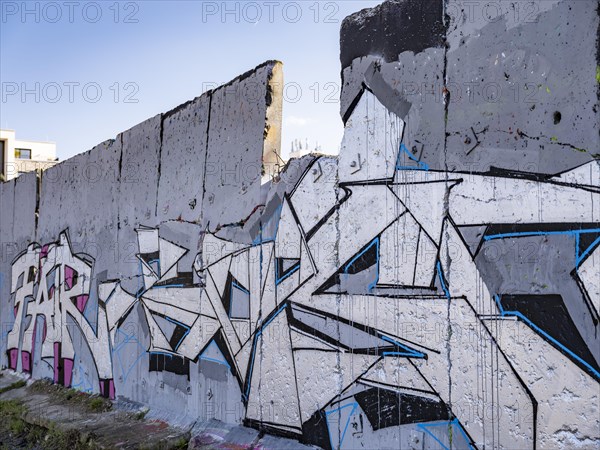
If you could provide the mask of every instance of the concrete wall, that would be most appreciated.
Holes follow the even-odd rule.
[[[176,423],[197,421],[194,445],[346,448],[479,449],[595,448],[599,445],[600,167],[598,159],[597,3],[585,1],[509,2],[403,1],[392,1],[346,18],[341,29],[342,90],[341,111],[345,132],[339,157],[312,155],[292,160],[280,172],[276,166],[281,120],[280,64],[269,62],[218,89],[146,122],[36,177],[31,174],[0,186],[2,240],[14,244],[2,250],[2,365],[81,389],[146,405]]]

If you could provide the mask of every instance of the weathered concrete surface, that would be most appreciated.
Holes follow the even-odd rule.
[[[211,99],[213,95],[204,95],[164,115],[162,129],[163,148],[161,154],[161,161],[160,172],[167,175],[160,178],[158,188],[157,216],[161,219],[163,217],[172,217],[169,213],[171,209],[180,212],[180,218],[184,221],[199,223],[202,218],[202,204],[204,193],[204,181],[206,162],[206,151],[198,151],[207,147],[208,129]],[[194,180],[190,190],[182,192],[179,180]]]
[[[0,394],[0,402],[17,401],[27,410],[23,421],[46,428],[55,428],[66,434],[71,429],[85,436],[89,435],[96,448],[119,449],[159,448],[180,448],[181,444],[189,440],[189,430],[172,427],[165,422],[146,418],[147,410],[141,409],[137,411],[115,405],[108,410],[95,411],[87,405],[91,400],[82,395],[82,399],[74,399],[78,396],[74,392],[72,399],[61,401],[52,391],[39,386],[36,390],[26,386]],[[0,390],[22,379],[3,370],[0,379]],[[11,440],[8,434],[0,434],[0,444],[11,448]]]
[[[427,6],[442,13],[430,15],[409,0],[392,0],[344,19],[341,36],[342,84],[341,113],[350,143],[360,141],[361,137],[349,138],[357,122],[369,130],[378,119],[376,107],[364,112],[365,96],[373,96],[388,110],[401,119],[402,136],[391,144],[399,145],[395,193],[431,237],[439,236],[440,221],[432,221],[431,215],[446,214],[457,227],[443,225],[439,256],[441,270],[447,277],[448,296],[456,295],[455,282],[478,314],[497,317],[484,320],[500,351],[531,397],[535,410],[523,411],[523,398],[517,402],[521,419],[510,438],[526,438],[518,447],[532,445],[538,448],[593,448],[599,441],[600,425],[596,419],[587,424],[584,419],[599,414],[598,373],[600,355],[597,283],[591,281],[585,266],[594,267],[594,277],[600,279],[596,243],[582,254],[576,242],[589,231],[598,232],[599,217],[594,213],[600,181],[599,166],[599,14],[597,2],[580,1],[500,2],[430,1]],[[456,409],[480,408],[490,390],[485,375],[476,381],[483,386],[477,395],[467,393],[460,375],[452,371],[457,364],[467,373],[472,363],[460,362],[453,343],[448,354],[450,364],[446,381],[439,383],[440,374],[429,380]],[[369,165],[388,152],[385,144],[377,143],[377,135],[370,131],[357,152],[340,156],[340,172],[370,178]],[[475,445],[509,446],[500,415],[491,419],[501,434],[496,439],[485,418],[477,419],[477,413],[462,424]],[[407,252],[401,239],[393,243],[399,271],[406,267]],[[590,185],[590,200],[567,200],[571,187],[579,189]],[[586,359],[595,380],[582,376],[570,363]],[[409,32],[425,22],[427,37],[416,42],[409,39],[421,34]],[[560,188],[538,184],[544,180],[565,182]],[[570,362],[558,362],[557,348],[570,356]],[[553,215],[547,201],[560,208],[563,219]],[[400,235],[414,236],[412,226],[404,225]],[[357,161],[366,152],[372,155],[362,167]],[[389,263],[379,275],[391,279]],[[501,317],[518,317],[517,322],[497,319],[499,307]],[[485,373],[485,360],[475,364]],[[458,250],[468,241],[469,253]],[[406,242],[409,247],[420,240],[415,237]],[[567,391],[574,402],[565,405]],[[407,285],[406,274],[397,278]],[[490,373],[507,373],[498,367]],[[580,255],[591,255],[583,263]]]
[[[396,0],[348,17],[342,25],[341,44],[343,79],[341,110],[345,131],[339,157],[309,155],[278,168],[282,77],[279,63],[268,62],[209,93],[148,120],[81,155],[42,174],[0,186],[0,200],[23,224],[2,216],[0,226],[16,244],[2,264],[0,313],[7,324],[0,341],[3,365],[91,392],[148,405],[152,416],[193,430],[192,446],[259,448],[428,448],[480,449],[597,448],[600,438],[598,383],[600,379],[600,164],[598,160],[597,3],[588,1],[478,2]],[[14,247],[27,252],[16,260]]]
[[[415,157],[431,168],[483,172],[496,169],[551,175],[567,170],[599,157],[597,54],[598,15],[594,1],[475,2],[432,0],[421,7],[408,0],[387,1],[377,8],[360,12],[345,19],[341,34],[343,82],[341,104],[341,116],[346,118],[364,82],[384,104],[389,95],[384,86],[412,105],[406,117],[405,144]],[[411,40],[421,35],[425,29],[428,38]],[[392,38],[390,27],[398,31]],[[419,28],[419,33],[411,33],[412,28]]]
[[[426,3],[416,0],[396,0],[384,2],[376,8],[366,9],[353,14],[345,19],[342,23],[340,41],[342,70],[351,65],[354,59],[369,55],[375,55],[387,62],[396,61],[400,53],[407,51],[418,53],[430,47],[442,47],[445,40],[445,32],[442,1],[437,1]]]
[[[99,285],[107,280],[120,279],[122,288],[136,293],[140,286],[140,263],[136,256],[138,241],[135,230],[140,227],[159,227],[161,237],[191,251],[179,259],[178,266],[182,273],[190,272],[206,228],[216,230],[229,223],[244,221],[264,199],[266,192],[260,186],[273,175],[280,151],[282,71],[278,62],[270,61],[224,85],[168,112],[151,118],[86,152],[72,158],[37,176],[33,173],[0,185],[2,248],[0,288],[2,327],[0,345],[2,366],[10,366],[6,336],[9,331],[16,330],[19,342],[32,339],[41,345],[45,319],[38,317],[26,336],[22,336],[32,320],[29,316],[15,328],[13,306],[9,306],[15,286],[11,286],[11,265],[31,242],[47,243],[56,242],[61,232],[66,230],[72,254],[86,254],[85,259],[94,262],[88,297],[82,318],[91,323],[91,335],[84,335],[74,322],[68,333],[75,349],[71,383],[86,391],[97,392],[100,381],[95,369],[97,358],[88,349],[86,341],[108,338],[95,330],[104,305],[99,293]],[[220,375],[216,382],[202,374],[197,363],[188,381],[182,384],[174,374],[158,372],[148,375],[148,329],[142,325],[144,312],[136,307],[124,324],[108,358],[115,361],[114,376],[120,395],[166,410],[179,401],[190,406],[180,409],[182,417],[225,419],[228,413],[224,408],[207,409],[199,394],[213,389],[220,400],[232,402],[231,381]],[[33,354],[31,372],[35,378],[54,376],[52,367],[41,360],[39,351]],[[16,369],[23,370],[21,355],[16,358]]]
[[[17,401],[25,408],[26,413],[22,418],[26,423],[67,433],[72,430],[89,439],[94,448],[121,449],[138,449],[142,448],[163,449],[178,449],[183,448],[208,450],[237,448],[251,450],[257,450],[267,448],[280,450],[293,449],[310,449],[315,447],[304,446],[295,441],[266,435],[257,431],[240,426],[228,425],[215,419],[183,427],[173,427],[144,405],[127,402],[112,402],[93,403],[97,398],[65,389],[54,389],[50,386],[42,384],[31,387],[31,380],[27,385],[11,389],[11,385],[21,382],[24,378],[8,371],[0,371],[0,390],[8,389],[0,395],[0,402]],[[0,447],[11,448],[18,441],[18,436],[0,432]]]
[[[237,78],[227,85],[219,88],[211,93],[211,111],[208,135],[207,160],[204,183],[205,191],[202,207],[206,221],[213,231],[224,225],[236,223],[247,218],[260,203],[260,182],[264,173],[273,175],[273,165],[277,160],[280,149],[280,129],[281,115],[274,117],[268,117],[268,110],[273,103],[281,105],[283,88],[280,64],[269,63]]]
[[[286,450],[290,450],[294,449],[303,450],[315,449],[315,447],[302,445],[296,441],[268,435],[250,428],[239,426],[231,425],[215,420],[211,420],[194,426],[191,431],[192,437],[188,449],[193,450],[231,449],[258,450],[267,449]]]

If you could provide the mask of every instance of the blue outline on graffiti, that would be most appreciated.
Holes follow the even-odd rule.
[[[113,355],[116,353],[118,361],[121,367],[121,375],[123,378],[123,382],[127,382],[128,377],[133,368],[138,364],[142,357],[146,354],[146,350],[141,344],[138,340],[135,334],[128,335],[119,329],[116,329],[117,333],[121,333],[125,336],[125,340],[112,350]],[[120,355],[120,351],[124,346],[131,342],[136,343],[142,350],[135,361],[131,365],[127,371],[125,374],[124,366]]]
[[[333,445],[332,437],[332,433],[329,427],[329,422],[327,422],[327,426],[329,434],[330,444],[332,449],[341,448],[346,433],[352,416],[355,412],[358,406],[358,402],[353,402],[355,403],[350,403],[325,413],[326,417],[337,412],[339,413],[342,410],[349,407],[353,407],[351,411],[346,422],[344,429],[340,437],[340,441],[337,447]]]
[[[251,383],[252,376],[255,356],[256,346],[258,339],[262,334],[263,329],[269,325],[288,305],[281,306],[269,320],[264,323],[256,333],[254,337],[252,348],[251,364],[249,369],[248,380],[248,384],[245,393],[242,394],[245,399],[248,400]]]
[[[237,289],[249,296],[250,296],[250,294],[249,290],[234,281],[232,283],[232,287]],[[228,316],[229,318],[233,318],[231,309],[233,298],[233,288],[230,292],[229,301],[229,312]],[[248,309],[250,309],[250,297],[248,297]],[[239,319],[241,318],[236,318]]]
[[[300,266],[300,260],[296,263],[286,272],[280,277],[282,278],[279,277],[279,273],[277,261],[278,258],[274,258],[275,262],[275,270],[276,280],[275,284],[278,285],[283,281],[294,273],[299,270]]]
[[[207,361],[214,362],[219,364],[224,365],[231,371],[231,367],[227,361],[226,361],[224,356],[220,349],[214,340],[211,341],[211,342],[200,356],[199,359]],[[208,349],[212,347],[214,345],[219,353],[223,356],[223,360],[218,359],[205,356],[204,357],[204,353],[209,350]]]
[[[411,153],[406,147],[404,143],[401,143],[399,150],[398,155],[396,162],[396,170],[417,170],[428,171],[429,167],[426,163],[415,158]],[[401,165],[400,160],[403,153],[407,155],[409,159],[417,163],[418,167],[405,166]]]
[[[349,275],[348,271],[352,264],[370,249],[374,245],[376,245],[376,260],[375,264],[376,268],[376,272],[375,281],[368,285],[368,291],[371,292],[376,286],[379,280],[379,264],[380,260],[379,247],[380,242],[379,240],[379,236],[377,236],[359,253],[352,258],[344,267],[343,272],[345,275]]]
[[[437,271],[438,273],[438,277],[441,284],[441,286],[444,292],[446,297],[450,300],[451,296],[447,286],[441,265],[440,261],[438,259],[436,266]]]
[[[596,370],[588,363],[581,358],[536,325],[519,311],[505,311],[498,295],[493,296],[500,311],[500,316],[505,317],[516,317],[520,319],[533,330],[556,346],[562,351],[569,355],[569,356],[585,366],[588,370],[596,379],[600,381],[600,373]]]
[[[184,324],[169,317],[165,316],[164,319],[178,326],[180,326],[186,329],[187,330],[181,338],[180,340],[177,344],[174,349],[174,351],[178,351],[177,350],[185,338],[186,338],[190,331],[190,327]]]
[[[410,348],[384,335],[378,336],[383,340],[392,343],[392,344],[405,350],[405,352],[383,352],[382,355],[385,356],[401,356],[419,358],[425,358],[426,354],[423,353]]]
[[[435,427],[439,427],[443,426],[447,428],[449,425],[456,426],[465,440],[469,446],[469,448],[473,450],[474,448],[471,444],[470,440],[461,425],[457,418],[456,418],[451,421],[447,421],[439,423],[427,424],[419,423],[421,424],[416,425],[429,435],[437,442],[441,445],[444,450],[449,450],[451,449],[444,444],[429,430],[426,428]]]

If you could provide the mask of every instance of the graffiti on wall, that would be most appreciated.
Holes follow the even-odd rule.
[[[68,326],[69,321],[73,321],[80,335],[85,339],[93,360],[99,380],[99,392],[104,396],[114,398],[114,386],[106,325],[106,313],[102,307],[98,308],[97,327],[92,325],[85,313],[90,295],[90,286],[93,261],[89,255],[73,253],[67,231],[60,234],[58,241],[41,246],[34,243],[29,245],[26,251],[17,257],[12,266],[12,277],[11,294],[15,319],[14,326],[7,336],[7,352],[9,367],[15,371],[19,365],[24,373],[32,373],[34,355],[38,334],[41,340],[40,357],[52,370],[54,382],[68,387],[72,386],[75,355],[74,337],[75,328]]]
[[[411,423],[442,445],[455,448],[485,447],[534,448],[561,431],[548,397],[572,394],[573,427],[593,433],[597,423],[574,418],[595,417],[600,375],[594,344],[600,309],[598,286],[600,240],[598,166],[595,161],[553,177],[478,174],[432,171],[402,144],[403,123],[365,89],[348,122],[336,170],[340,183],[320,182],[327,158],[315,158],[295,187],[282,198],[278,214],[264,220],[266,230],[276,221],[276,235],[261,230],[252,246],[243,246],[208,235],[204,241],[204,259],[195,267],[207,279],[202,298],[219,324],[225,353],[240,384],[246,409],[246,424],[303,437],[324,448],[354,447],[364,435]],[[550,371],[549,379],[541,387],[537,378]],[[368,128],[369,144],[357,144]],[[335,242],[335,252],[326,251]]]
[[[194,284],[191,266],[187,272],[178,264],[188,250],[159,236],[158,228],[141,227],[136,230],[138,240],[139,252],[136,256],[139,261],[140,275],[140,285],[138,291],[132,294],[123,289],[119,281],[104,282],[100,286],[100,298],[106,306],[108,325],[113,343],[116,342],[116,332],[137,304],[143,309],[143,316],[150,333],[150,344],[147,350],[150,355],[149,371],[166,371],[189,376],[189,362],[197,358],[197,334],[205,319],[201,315],[200,294],[201,288]]]
[[[161,237],[158,228],[138,227],[140,282],[137,292],[128,292],[117,279],[99,284],[98,330],[94,330],[84,317],[93,263],[81,255],[73,255],[66,233],[61,234],[59,242],[41,247],[33,244],[12,266],[16,324],[32,318],[24,330],[35,335],[36,316],[46,318],[41,356],[54,367],[55,380],[69,386],[74,352],[70,336],[59,330],[70,316],[87,336],[105,337],[89,343],[102,384],[101,391],[114,396],[110,354],[119,328],[135,308],[140,309],[150,335],[148,370],[190,377],[190,367],[202,360],[223,365],[237,382],[246,425],[332,449],[357,446],[374,437],[394,439],[395,430],[411,430],[446,448],[536,448],[570,430],[594,437],[598,424],[599,353],[595,345],[600,315],[600,206],[599,165],[595,161],[554,176],[506,173],[464,173],[432,170],[403,144],[404,123],[365,88],[349,116],[339,158],[311,156],[299,180],[281,195],[271,195],[257,222],[238,226],[250,239],[228,239],[225,232],[206,233],[193,267],[180,264],[188,249]],[[22,370],[31,371],[32,341],[14,332],[9,335],[9,361],[14,370],[20,353]],[[569,398],[570,418],[558,417],[552,402],[560,397]],[[335,173],[335,183],[325,173]]]

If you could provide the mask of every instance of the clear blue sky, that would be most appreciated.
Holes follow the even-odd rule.
[[[2,97],[0,105],[0,127],[16,130],[18,139],[47,140],[56,142],[58,155],[61,160],[87,150],[144,120],[197,96],[209,88],[227,81],[269,59],[278,59],[284,63],[285,89],[283,155],[287,155],[292,139],[299,138],[321,143],[324,151],[338,151],[343,129],[339,115],[340,66],[339,59],[339,28],[344,17],[363,8],[374,6],[381,1],[299,2],[278,1],[238,2],[163,1],[115,2],[26,2],[1,0],[2,14],[0,25],[0,80],[2,84]]]

